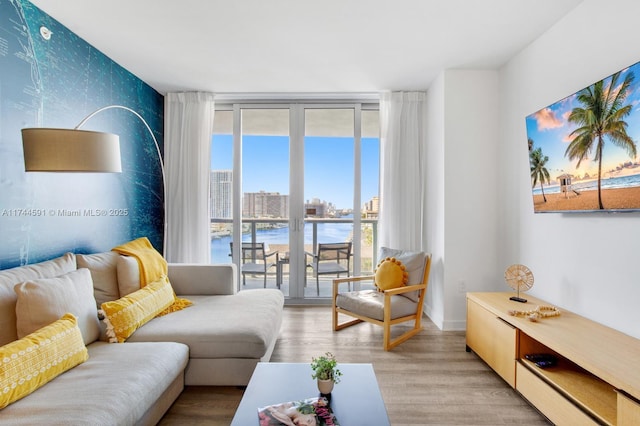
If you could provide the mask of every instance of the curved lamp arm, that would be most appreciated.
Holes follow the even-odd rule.
[[[133,114],[139,118],[142,122],[148,131],[152,138],[154,142],[160,165],[162,175],[163,183],[163,187],[167,186],[166,185],[166,178],[165,173],[164,164],[158,142],[154,135],[152,130],[146,121],[139,113],[132,109],[128,107],[120,105],[109,105],[100,108],[97,110],[91,113],[83,119],[81,120],[79,124],[75,126],[74,130],[78,130],[90,119],[94,116],[103,111],[111,109],[122,109],[127,111]],[[166,196],[166,190],[164,195]]]
[[[131,108],[120,105],[109,105],[98,109],[87,116],[73,129],[35,128],[22,128],[23,150],[25,165],[25,171],[30,172],[36,171],[55,172],[121,172],[121,157],[118,136],[110,133],[79,130],[87,121],[100,112],[111,109],[120,109],[128,111],[140,119],[151,136],[155,146],[161,170],[163,191],[163,256],[166,251],[167,230],[166,209],[166,199],[167,195],[165,169],[158,142],[151,128],[141,115]]]
[[[125,110],[137,116],[147,129],[153,140],[161,169],[163,190],[163,211],[164,215],[163,222],[163,257],[166,253],[167,229],[167,223],[166,216],[167,212],[166,205],[167,190],[166,185],[166,178],[164,164],[158,142],[152,130],[144,118],[136,111],[128,107],[114,104],[102,107],[91,113],[83,119],[80,122],[73,130],[78,130],[89,120],[94,116],[106,110],[113,109],[120,109]]]

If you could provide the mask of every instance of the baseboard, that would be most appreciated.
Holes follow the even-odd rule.
[[[445,321],[442,328],[440,328],[444,331],[465,331],[466,329],[466,320],[454,320],[450,321]]]
[[[432,310],[430,306],[424,304],[423,311],[428,318],[441,330],[443,329],[443,318],[439,316],[434,315]]]
[[[440,330],[445,331],[466,331],[466,320],[459,320],[445,321],[443,317],[439,315],[434,315],[432,311],[433,311],[429,306],[425,306],[423,310],[424,312],[429,318]]]

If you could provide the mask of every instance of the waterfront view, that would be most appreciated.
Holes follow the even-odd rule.
[[[292,296],[299,297],[304,291],[304,297],[328,297],[329,285],[312,286],[305,285],[314,270],[310,264],[312,256],[293,256],[289,265],[289,239],[304,241],[304,252],[315,253],[318,244],[352,242],[349,272],[371,272],[373,268],[378,206],[379,158],[379,114],[377,109],[364,109],[349,103],[341,107],[305,106],[283,104],[270,106],[217,110],[211,149],[210,206],[212,228],[211,263],[230,263],[233,221],[234,215],[242,217],[242,242],[265,243],[267,253],[277,251],[279,262],[268,269],[266,283],[264,271],[243,274],[242,288],[277,286],[288,296],[289,272],[302,273],[301,269],[308,271],[305,283],[295,281]],[[361,218],[361,229],[356,229],[357,241],[352,241],[354,237],[353,215]],[[328,283],[333,276],[320,274],[322,280]],[[304,130],[290,136],[290,129]],[[269,257],[270,263],[275,263],[275,257]],[[361,127],[356,132],[356,122]]]
[[[351,241],[352,231],[352,224],[348,223],[321,223],[317,225],[318,227],[318,241],[322,243]],[[258,229],[256,232],[256,241],[268,244],[289,245],[289,227],[285,225],[268,229]],[[211,241],[211,259],[212,263],[230,263],[230,249],[231,235],[214,238]],[[309,225],[305,227],[305,244],[312,244],[312,237],[313,227]],[[251,234],[246,232],[243,236],[242,241],[247,242],[251,242]]]

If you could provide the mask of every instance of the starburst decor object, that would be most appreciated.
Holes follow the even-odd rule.
[[[526,265],[518,264],[514,264],[507,268],[504,274],[506,283],[513,289],[517,291],[517,295],[510,297],[510,299],[522,303],[527,303],[526,299],[520,297],[520,291],[527,291],[533,286],[534,280],[533,274]]]

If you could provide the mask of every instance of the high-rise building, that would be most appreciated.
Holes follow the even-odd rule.
[[[243,217],[248,218],[284,218],[288,217],[289,205],[289,196],[280,194],[279,192],[269,192],[262,191],[255,193],[244,193],[243,200]]]
[[[328,216],[328,206],[326,202],[321,200],[317,198],[315,198],[306,201],[305,206],[305,216],[310,217],[323,218]]]
[[[230,170],[212,170],[210,174],[210,213],[212,218],[223,219],[232,219],[232,190],[233,172]]]
[[[372,199],[364,204],[364,209],[365,217],[370,218],[376,218],[378,217],[379,207],[379,197],[375,196]]]

